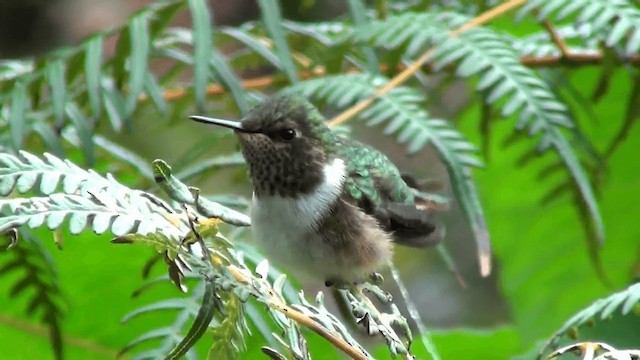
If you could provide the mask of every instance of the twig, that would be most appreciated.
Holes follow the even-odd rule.
[[[521,57],[521,63],[531,68],[546,67],[570,65],[574,67],[581,66],[600,65],[604,58],[604,55],[600,52],[596,52],[592,53],[569,53],[566,57],[562,55],[534,56],[525,56]],[[632,55],[631,57],[624,59],[623,63],[635,66],[640,66],[640,55]]]
[[[357,349],[343,340],[337,337],[315,321],[304,314],[290,307],[273,294],[270,289],[271,300],[269,304],[272,308],[276,310],[292,320],[297,322],[308,328],[324,338],[337,348],[339,349],[352,358],[359,360],[366,360],[367,358]],[[227,269],[237,281],[247,284],[251,284],[250,280],[246,278],[239,268],[234,265],[228,265]],[[214,263],[220,264],[220,260],[213,259]]]
[[[602,53],[598,52],[591,53],[570,53],[566,55],[528,56],[522,56],[519,61],[524,65],[532,68],[565,66],[573,66],[571,67],[598,65],[602,62],[604,57]],[[280,80],[274,76],[258,76],[260,77],[249,78],[241,81],[242,87],[247,90],[258,90],[266,88],[287,80]],[[176,101],[182,98],[188,94],[190,88],[170,88],[163,91],[163,96],[166,101]],[[317,66],[311,71],[300,71],[299,78],[306,79],[320,77],[326,75],[326,70],[321,66]],[[226,92],[225,88],[219,83],[215,83],[208,86],[207,91],[207,95],[219,95]],[[624,63],[634,66],[640,66],[640,55],[634,55],[624,61]],[[139,101],[146,101],[150,98],[144,93],[139,96]],[[423,70],[432,71],[432,67],[427,64],[423,64]],[[388,66],[385,64],[381,64],[381,71],[388,71]],[[406,68],[400,63],[397,70],[402,70]],[[357,72],[357,68],[351,68],[349,72]]]
[[[570,55],[570,51],[565,42],[555,29],[551,23],[546,19],[542,24],[549,34],[552,40],[556,45],[559,49],[561,53],[563,58],[568,58]]]

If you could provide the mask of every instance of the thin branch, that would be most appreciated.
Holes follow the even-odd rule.
[[[548,20],[544,20],[542,24],[549,34],[552,40],[557,46],[561,53],[563,58],[568,58],[570,55],[570,51],[564,40],[558,33],[553,26]]]
[[[368,358],[354,347],[343,340],[337,337],[317,322],[306,315],[290,307],[275,296],[271,288],[268,293],[271,297],[269,304],[272,308],[276,310],[292,320],[308,328],[324,338],[337,348],[352,358],[358,360],[365,360]],[[251,284],[251,281],[241,272],[239,268],[233,265],[228,265],[226,268],[233,276],[237,281],[247,284]],[[214,264],[222,264],[219,259],[213,258]]]
[[[572,67],[600,65],[604,58],[603,54],[599,52],[592,53],[570,53],[566,55],[524,56],[520,57],[520,61],[523,65],[534,68],[568,66]],[[285,79],[280,80],[275,76],[268,75],[245,79],[241,81],[242,87],[246,90],[259,90],[267,88],[280,83],[286,83]],[[164,90],[163,96],[166,101],[176,101],[182,98],[188,94],[190,88],[171,88]],[[326,75],[325,67],[317,66],[311,71],[301,71],[298,76],[302,79],[308,79],[320,77]],[[225,88],[219,83],[215,83],[208,86],[207,91],[207,95],[219,95],[226,92]],[[624,61],[624,63],[634,66],[640,66],[640,55],[634,55]],[[147,101],[149,98],[147,94],[143,93],[139,98],[139,102]],[[423,70],[432,71],[432,67],[428,64],[423,64]],[[387,71],[389,67],[385,64],[381,64],[381,71]],[[401,63],[397,70],[407,69]],[[357,72],[358,70],[354,68],[348,70],[351,72]]]
[[[565,55],[531,56],[524,56],[520,59],[522,64],[531,68],[565,66],[570,66],[574,67],[581,66],[600,65],[604,59],[604,55],[600,52],[588,53],[571,53]],[[623,60],[622,63],[634,66],[640,66],[640,55],[634,55]]]

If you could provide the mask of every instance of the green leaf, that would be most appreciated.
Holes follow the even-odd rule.
[[[175,359],[179,359],[183,356],[193,347],[206,331],[214,316],[215,310],[219,305],[215,303],[220,300],[216,299],[215,286],[212,281],[205,280],[205,289],[204,294],[200,308],[192,325],[184,339],[167,355],[166,359],[174,360]]]
[[[134,17],[130,23],[129,33],[131,46],[131,51],[129,73],[129,91],[126,104],[126,111],[127,117],[132,115],[137,105],[138,97],[142,92],[144,88],[144,82],[147,72],[148,60],[151,39],[149,33],[148,14],[144,12],[139,15]]]
[[[258,38],[253,36],[250,32],[246,31],[242,28],[225,27],[221,31],[225,34],[242,43],[258,54],[274,66],[280,70],[284,70],[284,67],[278,56]]]
[[[605,240],[604,226],[594,192],[584,169],[576,157],[573,149],[560,130],[563,127],[572,127],[574,123],[566,116],[566,106],[558,101],[546,84],[531,70],[521,64],[518,56],[504,37],[492,30],[484,28],[475,28],[455,38],[451,38],[439,45],[435,57],[444,66],[448,64],[442,59],[452,59],[446,55],[454,51],[460,53],[461,49],[468,49],[462,54],[463,62],[458,65],[458,70],[463,69],[466,64],[483,64],[473,66],[474,72],[483,70],[480,83],[484,86],[488,83],[497,81],[495,72],[501,72],[500,80],[489,92],[488,102],[492,103],[503,97],[512,97],[503,107],[503,113],[506,117],[513,111],[521,109],[516,129],[529,125],[529,134],[533,136],[540,132],[544,134],[539,145],[540,151],[552,147],[564,163],[588,209],[595,226],[594,233],[601,244]],[[467,69],[462,72],[463,77],[472,73]],[[486,68],[494,69],[490,72],[482,69]],[[486,75],[490,76],[489,80],[482,78]]]
[[[167,102],[165,101],[163,91],[157,82],[155,77],[151,71],[148,71],[145,77],[145,81],[144,86],[146,93],[149,96],[160,113],[164,114],[167,112],[168,108]]]
[[[59,135],[55,132],[49,124],[42,122],[34,122],[31,127],[34,132],[37,133],[44,143],[45,143],[47,150],[55,155],[60,157],[64,156],[64,150],[61,143]]]
[[[237,152],[229,155],[221,155],[198,162],[182,170],[175,175],[179,180],[186,181],[194,177],[205,174],[216,169],[216,168],[232,166],[241,166],[246,164],[241,153]]]
[[[53,108],[53,113],[57,124],[64,124],[66,94],[65,73],[65,66],[62,60],[57,59],[50,62],[47,66],[46,73],[47,71],[47,79],[51,95],[51,100]]]
[[[94,138],[95,145],[106,151],[108,153],[115,158],[123,161],[129,164],[145,178],[149,180],[153,180],[153,174],[148,161],[125,147],[119,145],[100,135],[95,135]]]
[[[65,112],[73,124],[79,138],[85,161],[90,167],[95,162],[93,135],[93,127],[90,123],[91,120],[85,116],[77,105],[73,102],[70,102],[65,105]]]
[[[186,2],[182,0],[165,0],[167,1],[153,3],[151,8],[154,14],[150,27],[150,34],[152,38],[159,37],[164,30],[171,24],[171,20],[186,6]]]
[[[102,86],[102,95],[106,112],[113,129],[117,131],[121,130],[123,125],[127,118],[126,109],[126,99],[117,91],[108,87]]]
[[[242,114],[246,114],[249,110],[249,106],[246,97],[246,92],[237,76],[223,58],[221,54],[215,49],[213,49],[210,58],[212,70],[213,73],[223,86],[230,91],[233,98],[241,113]]]
[[[283,20],[281,16],[279,2],[275,0],[257,0],[260,7],[263,21],[267,32],[274,41],[276,52],[281,62],[290,81],[290,82],[294,83],[298,81],[297,71],[286,39],[286,35],[282,24]]]
[[[212,25],[210,19],[210,15],[207,1],[203,0],[188,0],[189,6],[193,23],[194,62],[194,68],[195,90],[196,99],[199,110],[202,111],[205,107],[206,96],[209,77],[209,60],[213,44],[212,35]]]
[[[119,355],[122,355],[136,346],[148,341],[153,340],[160,338],[165,338],[174,335],[175,330],[170,327],[162,327],[164,328],[155,329],[147,332],[139,336],[125,345],[119,352]]]
[[[123,147],[101,135],[94,134],[93,139],[94,144],[116,159],[120,160],[130,165],[141,175],[148,180],[153,180],[153,174],[149,165],[149,162],[130,150]],[[81,143],[75,131],[65,131],[63,135],[65,139],[76,146],[80,146]]]
[[[86,42],[85,47],[86,57],[84,67],[86,80],[87,92],[94,117],[99,117],[101,113],[101,102],[102,104],[100,93],[101,88],[100,84],[103,49],[103,40],[102,36],[98,35],[91,38]]]
[[[197,309],[197,305],[188,299],[176,298],[159,301],[153,304],[142,307],[131,312],[122,318],[121,322],[125,323],[129,321],[134,318],[147,313],[159,310],[170,310],[193,309],[194,311]]]
[[[351,16],[353,20],[354,25],[358,27],[364,26],[367,22],[368,18],[366,13],[367,9],[364,3],[360,0],[349,0],[348,4]],[[379,72],[380,65],[375,53],[372,48],[364,46],[362,50],[365,56],[367,66],[366,67],[367,71],[374,74]]]
[[[26,112],[28,104],[28,99],[26,91],[26,85],[24,81],[18,81],[14,86],[11,92],[11,103],[10,112],[8,120],[11,134],[12,145],[15,150],[21,150],[24,139],[27,134],[26,120]]]
[[[432,338],[438,349],[442,359],[453,359],[464,354],[470,358],[481,359],[507,359],[520,351],[520,341],[518,332],[510,326],[493,330],[491,329],[483,330],[461,329],[455,329],[447,331],[440,331],[432,333]],[[427,358],[427,354],[420,351],[422,347],[417,344],[411,347],[415,350],[414,356],[421,358]]]

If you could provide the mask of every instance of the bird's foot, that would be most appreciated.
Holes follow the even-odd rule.
[[[377,285],[381,285],[384,281],[384,277],[379,273],[373,272],[375,273],[370,274],[369,279],[372,284]]]
[[[356,286],[362,285],[368,281],[363,280],[361,281],[346,281],[342,279],[334,278],[329,279],[325,280],[325,287],[334,287],[338,289],[345,289]],[[383,283],[384,279],[382,275],[378,273],[371,273],[368,278],[369,282],[374,285],[379,285]]]
[[[325,280],[325,286],[328,287],[334,287],[338,289],[346,289],[354,284],[341,279],[333,278],[332,278],[330,279]]]

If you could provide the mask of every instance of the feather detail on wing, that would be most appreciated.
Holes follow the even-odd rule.
[[[347,170],[350,174],[347,178],[346,189],[347,193],[364,212],[376,218],[380,226],[392,235],[394,242],[403,245],[413,247],[424,247],[437,245],[444,235],[444,227],[435,225],[432,218],[433,207],[429,206],[431,201],[414,195],[414,189],[419,190],[420,184],[412,178],[407,176],[402,176],[398,170],[386,156],[374,149],[358,143],[353,142],[342,148],[347,152],[344,157],[347,162]]]

